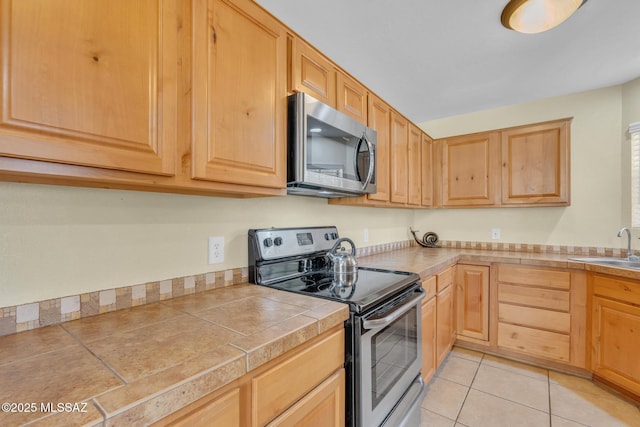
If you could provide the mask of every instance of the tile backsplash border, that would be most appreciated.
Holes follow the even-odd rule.
[[[212,272],[86,293],[15,306],[0,308],[0,336],[34,329],[109,312],[166,300],[182,296],[239,284],[248,283],[248,266],[224,271]],[[490,242],[440,241],[442,248],[503,251],[532,253],[545,253],[596,256],[626,256],[626,250],[615,248],[587,247]],[[407,240],[357,248],[357,256],[362,257],[379,253],[417,246],[415,240]]]

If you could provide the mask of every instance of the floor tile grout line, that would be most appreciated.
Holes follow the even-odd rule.
[[[483,360],[484,360],[484,353],[480,363],[480,364],[469,387],[469,391],[472,389],[492,397],[524,407],[540,412],[550,414],[551,410],[549,405],[549,411],[545,411],[533,406],[498,395],[492,393],[484,390],[473,388],[473,383],[476,377]],[[526,375],[521,374],[508,369],[502,369],[490,364],[484,364],[484,366],[497,369],[506,372],[524,377],[528,379],[537,381],[542,382],[542,380]],[[548,385],[548,377],[549,373],[548,369],[544,369],[546,372],[547,381]],[[548,397],[550,394],[548,391]]]
[[[465,403],[467,399],[471,389],[471,387],[476,377],[483,359],[484,359],[484,353],[482,353],[482,355],[474,373],[474,375],[467,389],[467,391],[461,405],[459,410],[454,421],[456,424],[459,423],[459,418]],[[460,424],[462,424],[461,421]]]

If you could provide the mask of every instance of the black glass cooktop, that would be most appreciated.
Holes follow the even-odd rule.
[[[359,267],[357,280],[353,284],[336,282],[331,271],[314,271],[298,277],[277,282],[265,286],[346,303],[350,304],[351,310],[357,313],[365,312],[374,306],[412,285],[420,280],[418,275],[414,273]]]

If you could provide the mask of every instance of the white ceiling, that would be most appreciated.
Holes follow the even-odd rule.
[[[507,0],[258,0],[256,1],[415,123],[460,114],[625,83],[640,76],[640,0],[590,0],[573,16],[558,27],[537,35],[522,34],[502,28],[500,16]]]

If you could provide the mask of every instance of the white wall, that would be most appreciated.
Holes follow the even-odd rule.
[[[621,224],[622,197],[620,164],[621,154],[621,134],[622,86],[616,86],[602,89],[458,116],[422,123],[421,127],[434,138],[495,129],[574,116],[571,129],[571,206],[552,208],[507,208],[416,211],[415,224],[421,231],[434,230],[445,240],[491,241],[491,228],[500,228],[502,242],[587,246],[622,247],[620,239],[615,236]]]
[[[11,183],[0,183],[0,307],[15,305],[75,294],[137,284],[146,282],[247,266],[247,229],[252,228],[321,225],[337,225],[342,236],[352,237],[358,246],[363,246],[363,228],[369,228],[369,245],[408,239],[408,228],[413,218],[413,211],[396,209],[365,209],[328,205],[325,199],[289,196],[276,198],[236,199]],[[225,264],[207,265],[207,236],[225,236]]]

